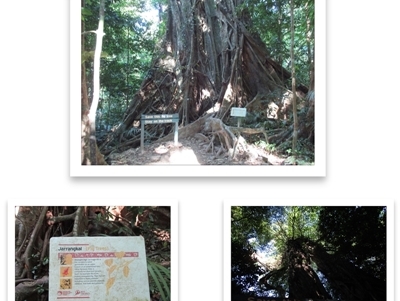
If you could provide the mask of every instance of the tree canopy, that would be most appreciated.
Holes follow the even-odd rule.
[[[259,296],[348,300],[384,300],[386,295],[386,208],[362,206],[350,207],[231,207],[232,258],[231,275],[232,281],[231,285],[232,295],[245,293]]]

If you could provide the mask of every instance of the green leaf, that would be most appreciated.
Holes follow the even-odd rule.
[[[89,9],[85,8],[82,8],[81,11],[82,15],[85,16],[91,16],[92,14],[92,13]]]
[[[148,259],[147,263],[148,269],[150,276],[151,284],[155,283],[155,288],[160,294],[163,300],[169,301],[170,299],[170,270],[157,263],[152,261]]]

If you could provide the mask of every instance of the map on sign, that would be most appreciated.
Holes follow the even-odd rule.
[[[143,237],[56,237],[51,239],[50,244],[49,300],[76,300],[80,299],[102,301],[150,301],[145,249]]]

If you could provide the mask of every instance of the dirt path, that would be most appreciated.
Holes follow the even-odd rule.
[[[203,143],[194,137],[190,139],[184,139],[175,146],[173,142],[161,143],[155,143],[145,146],[143,155],[140,148],[130,149],[124,152],[110,155],[111,165],[280,165],[284,164],[284,158],[280,158],[274,155],[266,153],[264,150],[253,145],[247,145],[247,152],[238,150],[233,159],[227,152],[217,147],[212,150],[208,143]]]

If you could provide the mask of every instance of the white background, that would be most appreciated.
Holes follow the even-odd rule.
[[[166,198],[179,200],[179,296],[182,301],[222,300],[223,286],[223,199],[242,199],[244,204],[251,204],[251,199],[275,200],[285,198],[322,200],[331,205],[333,199],[356,199],[367,205],[371,199],[395,200],[395,216],[400,214],[397,204],[400,200],[399,153],[399,102],[400,68],[397,44],[399,40],[398,14],[400,6],[397,1],[343,0],[327,1],[327,172],[326,178],[170,178],[69,178],[69,2],[65,0],[49,0],[33,1],[5,1],[1,8],[0,28],[1,32],[0,54],[1,140],[1,178],[0,201],[4,202],[3,209],[3,240],[7,237],[6,201],[15,198],[33,199],[37,202],[65,205],[61,199],[79,198],[116,200],[120,199]],[[395,233],[398,239],[399,223],[395,222]],[[2,250],[5,271],[5,249]],[[4,295],[6,283],[3,279],[2,284]],[[9,254],[8,260],[13,260],[13,254]],[[399,271],[399,260],[395,269]],[[70,99],[77,102],[81,99]]]

